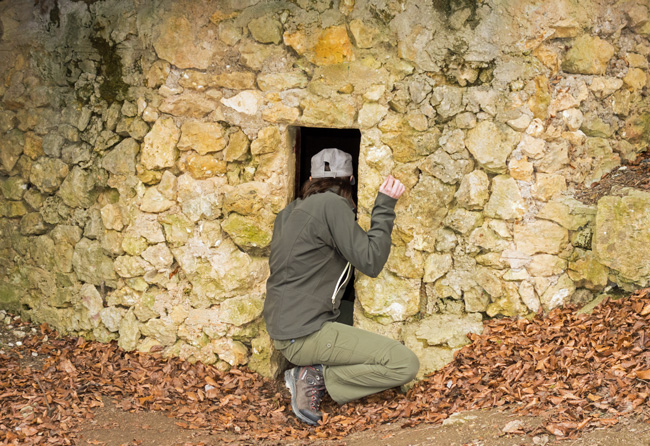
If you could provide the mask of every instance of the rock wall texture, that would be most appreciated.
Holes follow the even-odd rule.
[[[365,227],[382,177],[391,172],[408,187],[398,204],[391,259],[378,279],[357,275],[355,325],[402,340],[422,358],[422,374],[444,365],[486,317],[524,315],[576,301],[587,301],[610,284],[631,288],[650,285],[650,194],[629,190],[590,206],[571,198],[576,188],[590,185],[646,149],[650,140],[650,105],[647,98],[650,48],[650,6],[645,0],[444,0],[425,2],[418,0],[222,0],[217,1],[15,0],[0,3],[0,307],[75,334],[105,342],[115,340],[126,350],[162,348],[166,353],[227,368],[244,364],[266,375],[274,375],[281,365],[272,348],[261,317],[268,268],[267,255],[274,216],[293,198],[295,127],[360,128],[359,221]]]

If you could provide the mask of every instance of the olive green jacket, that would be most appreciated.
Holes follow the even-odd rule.
[[[378,194],[372,213],[370,229],[367,233],[356,223],[352,203],[330,190],[302,199],[295,200],[279,213],[274,224],[270,258],[270,276],[267,282],[267,291],[264,309],[264,316],[270,337],[277,340],[293,339],[308,335],[320,329],[323,323],[336,320],[339,315],[339,304],[351,275],[350,265],[369,276],[376,277],[382,269],[389,255],[391,244],[391,234],[395,217],[394,208],[397,200],[382,193]]]

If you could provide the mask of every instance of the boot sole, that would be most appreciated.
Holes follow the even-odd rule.
[[[310,425],[316,426],[317,423],[301,414],[296,408],[297,407],[296,396],[295,380],[292,375],[293,368],[289,370],[285,371],[284,376],[286,386],[289,390],[291,394],[291,407],[294,414],[302,421]]]

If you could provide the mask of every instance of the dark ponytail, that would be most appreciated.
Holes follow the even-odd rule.
[[[330,190],[347,199],[354,205],[352,185],[349,177],[328,177],[324,178],[314,178],[304,183],[299,196],[303,199],[309,198],[307,197]]]

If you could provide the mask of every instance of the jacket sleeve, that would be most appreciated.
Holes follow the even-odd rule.
[[[370,228],[367,233],[359,226],[355,219],[354,213],[347,203],[337,197],[337,201],[331,201],[332,209],[325,209],[325,219],[333,239],[336,248],[343,256],[349,262],[358,270],[371,277],[377,277],[388,259],[391,246],[391,234],[395,217],[394,208],[397,200],[383,193],[379,193],[372,211]]]

